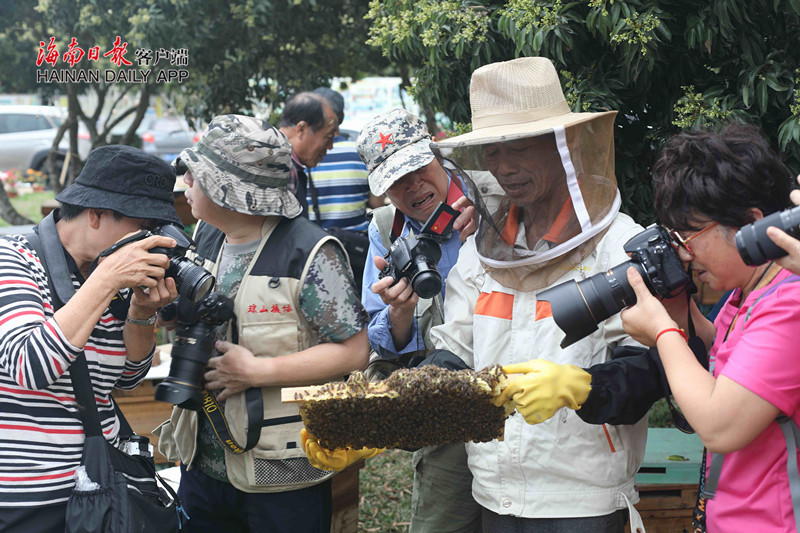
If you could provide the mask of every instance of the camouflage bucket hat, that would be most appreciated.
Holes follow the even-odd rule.
[[[209,199],[220,206],[240,213],[256,215],[274,215],[293,218],[301,213],[301,207],[295,196],[288,190],[290,175],[292,146],[286,137],[278,130],[266,122],[252,117],[228,114],[214,117],[201,136],[196,146],[182,151],[180,157]]]
[[[427,165],[434,160],[434,155],[430,148],[431,138],[424,124],[419,118],[403,109],[396,109],[375,118],[363,128],[357,139],[357,151],[369,170],[369,184],[372,193],[377,196],[383,195],[395,182],[406,175]]]

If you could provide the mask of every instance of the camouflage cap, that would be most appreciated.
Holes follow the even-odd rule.
[[[266,122],[252,117],[228,114],[214,117],[202,134],[195,147],[184,149],[179,155],[208,198],[219,206],[241,213],[256,215],[274,215],[293,218],[300,214],[302,209],[297,199],[288,189],[290,177],[292,146],[284,134]]]
[[[356,141],[358,153],[368,168],[370,190],[376,196],[383,195],[393,183],[406,175],[427,165],[434,160],[434,155],[430,148],[431,138],[423,122],[416,116],[403,109],[398,108],[382,115],[377,116],[363,128]]]

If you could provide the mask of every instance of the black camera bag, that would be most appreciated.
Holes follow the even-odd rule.
[[[108,442],[103,435],[84,354],[81,354],[69,368],[78,401],[82,409],[81,416],[84,425],[85,439],[81,463],[90,479],[101,486],[92,490],[82,490],[74,489],[67,503],[66,516],[66,533],[129,533],[138,532],[169,533],[181,530],[181,505],[176,493],[156,472],[152,456],[129,455]],[[121,424],[120,438],[130,437],[133,432],[116,404],[115,410]]]

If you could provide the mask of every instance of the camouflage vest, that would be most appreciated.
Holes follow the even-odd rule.
[[[299,295],[312,261],[320,246],[327,241],[339,242],[305,218],[298,217],[293,219],[268,217],[262,228],[262,241],[239,287],[234,303],[239,344],[247,348],[257,357],[275,357],[297,352],[317,344],[318,340],[299,310]],[[309,465],[299,440],[299,431],[303,427],[296,404],[283,404],[280,400],[280,387],[262,387],[263,421],[260,439],[256,447],[240,455],[225,452],[226,469],[229,481],[238,489],[250,493],[294,490],[314,485],[331,477],[332,473],[319,470]],[[159,427],[159,450],[171,460],[179,459],[190,468],[196,453],[197,429],[197,413],[174,407],[171,419]],[[215,274],[225,235],[209,224],[199,223],[195,233],[197,256],[203,259],[205,268]],[[245,394],[241,393],[226,399],[224,410],[232,437],[240,444],[246,441],[246,409]],[[229,325],[228,338],[232,338],[232,332]]]

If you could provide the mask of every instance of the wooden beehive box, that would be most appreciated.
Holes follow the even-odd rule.
[[[643,464],[636,476],[640,499],[636,507],[642,517],[647,533],[680,533],[684,528],[691,530],[692,514],[696,501],[703,446],[696,434],[685,434],[674,428],[649,428],[647,445]]]

